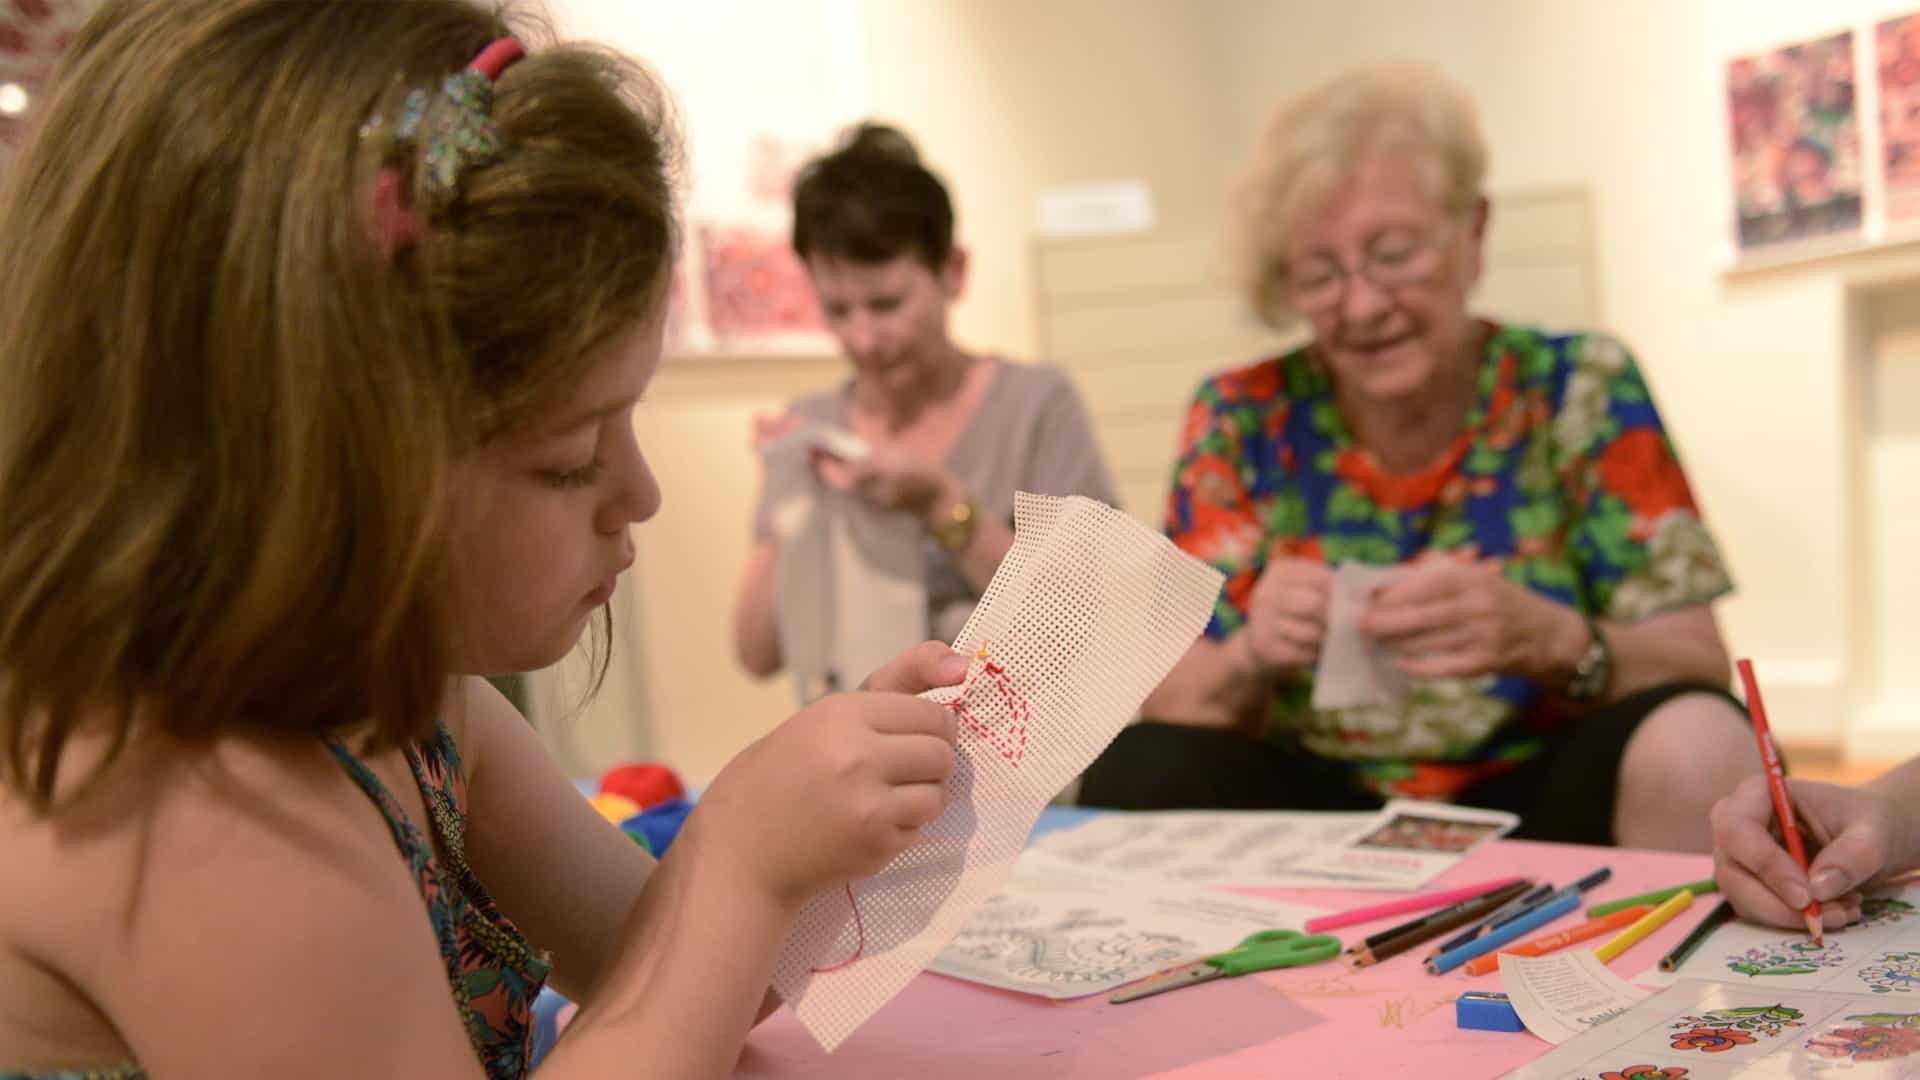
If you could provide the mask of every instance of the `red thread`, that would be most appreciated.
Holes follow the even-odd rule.
[[[977,718],[966,706],[965,700],[977,679],[969,681],[962,689],[961,696],[947,705],[979,736],[992,745],[1017,768],[1024,756],[1030,715],[1028,703],[1016,691],[1005,669],[987,660],[981,673],[989,678],[1000,691],[1007,708],[1015,719],[1010,729],[1017,741],[1010,741],[1001,732]],[[851,882],[847,882],[846,893],[856,929],[856,945],[852,955],[838,964],[810,969],[813,974],[829,973],[847,968],[863,957],[865,942],[864,927]]]
[[[947,706],[979,736],[990,744],[1016,768],[1023,760],[1027,741],[1030,712],[1027,702],[1017,693],[1005,669],[988,660],[981,672],[994,682],[1014,720],[1005,733],[981,720],[965,704],[973,686],[971,681],[963,689],[960,697]]]
[[[816,974],[833,972],[849,967],[861,958],[864,950],[864,929],[860,913],[852,889],[852,882],[847,882],[846,893],[853,916],[856,933],[856,946],[852,956],[840,963],[827,967],[815,967],[811,972]]]

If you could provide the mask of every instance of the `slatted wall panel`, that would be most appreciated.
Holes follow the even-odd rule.
[[[1247,313],[1239,291],[1228,278],[1217,232],[1194,227],[1118,237],[1043,238],[1036,242],[1036,308],[1042,357],[1068,370],[1085,398],[1126,509],[1154,525],[1160,524],[1181,415],[1197,383],[1209,373],[1246,362],[1299,340],[1259,325]],[[1590,201],[1585,191],[1558,189],[1496,196],[1485,269],[1475,308],[1495,316],[1564,328],[1600,326],[1601,313]]]

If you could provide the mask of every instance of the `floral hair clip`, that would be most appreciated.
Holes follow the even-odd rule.
[[[445,208],[457,195],[461,177],[467,171],[497,159],[505,151],[505,142],[490,119],[494,82],[503,70],[526,54],[519,41],[505,37],[488,45],[464,69],[445,78],[435,93],[419,87],[408,92],[390,132],[382,114],[371,117],[361,131],[363,137],[376,138],[386,135],[394,146],[408,146],[418,149],[428,215]]]

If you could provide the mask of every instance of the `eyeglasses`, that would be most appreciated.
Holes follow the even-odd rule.
[[[1284,270],[1283,278],[1289,302],[1300,313],[1308,315],[1322,314],[1339,306],[1345,298],[1350,278],[1358,275],[1385,292],[1422,284],[1432,279],[1441,268],[1447,234],[1442,232],[1428,235],[1404,235],[1392,237],[1370,246],[1359,266],[1351,270],[1337,260],[1329,257],[1317,256]]]

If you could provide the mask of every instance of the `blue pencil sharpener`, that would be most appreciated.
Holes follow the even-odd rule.
[[[1510,1032],[1522,1032],[1525,1027],[1505,992],[1468,991],[1460,994],[1456,1001],[1456,1020],[1458,1028]]]

